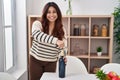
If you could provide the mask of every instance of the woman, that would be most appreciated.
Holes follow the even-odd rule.
[[[31,80],[39,80],[43,73],[46,72],[55,72],[56,68],[56,63],[58,58],[59,52],[60,54],[60,49],[65,47],[67,45],[65,44],[67,40],[66,41],[65,34],[66,34],[63,27],[62,22],[62,17],[61,12],[59,8],[56,3],[52,2],[50,2],[46,4],[43,10],[43,15],[42,13],[41,21],[37,21],[33,22],[32,29],[32,33],[33,39],[32,46],[30,54],[30,74]]]

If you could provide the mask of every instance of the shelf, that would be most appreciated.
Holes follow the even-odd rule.
[[[101,56],[97,56],[97,54],[95,53],[91,53],[90,58],[93,59],[109,59],[110,58],[107,54],[103,53],[102,54]]]
[[[89,36],[70,36],[70,38],[89,38]]]
[[[73,55],[73,54],[70,56],[74,56],[80,58],[89,58],[89,56],[87,55],[83,55],[85,54],[81,55],[83,54],[79,55]]]
[[[111,37],[102,37],[98,36],[100,37],[96,36],[98,37],[95,36],[93,37],[89,37],[92,39],[111,39]]]

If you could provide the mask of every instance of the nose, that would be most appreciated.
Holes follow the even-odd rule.
[[[50,16],[53,16],[53,13],[51,11]]]

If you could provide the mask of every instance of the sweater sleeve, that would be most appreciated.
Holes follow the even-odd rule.
[[[32,25],[32,34],[33,38],[39,42],[43,42],[52,44],[56,44],[58,39],[59,38],[54,37],[43,32],[42,31],[42,26],[40,21],[34,21]]]
[[[67,53],[68,51],[67,47],[68,49],[67,42],[67,34],[65,28],[63,26],[64,34],[65,32],[63,40],[65,45],[64,47],[66,52]],[[66,55],[67,55],[67,54],[66,54]]]

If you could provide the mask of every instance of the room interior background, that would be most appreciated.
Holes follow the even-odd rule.
[[[43,12],[41,11],[43,7],[47,2],[52,1],[57,3],[60,8],[63,15],[67,14],[66,13],[67,8],[68,10],[68,4],[67,0],[66,1],[62,0],[16,0],[16,52],[17,56],[16,61],[16,66],[12,73],[11,71],[10,74],[11,74],[16,77],[19,79],[17,80],[27,80],[27,16],[32,14],[37,15],[39,15]],[[109,14],[108,15],[114,12],[114,7],[118,6],[118,0],[90,0],[92,1],[84,0],[72,0],[71,4],[72,6],[72,14],[75,15],[105,15]],[[2,57],[3,55],[1,51],[0,54],[0,71],[4,71],[4,65],[3,67],[4,62]],[[113,62],[115,62],[120,63],[120,61],[117,57],[117,55],[113,55]],[[3,44],[1,43],[2,39],[0,37],[0,44]],[[2,49],[1,47],[0,45],[0,49]],[[1,22],[0,24],[1,26]],[[0,35],[2,35],[1,33]],[[0,14],[1,15],[1,12]],[[1,19],[1,16],[0,17]]]

